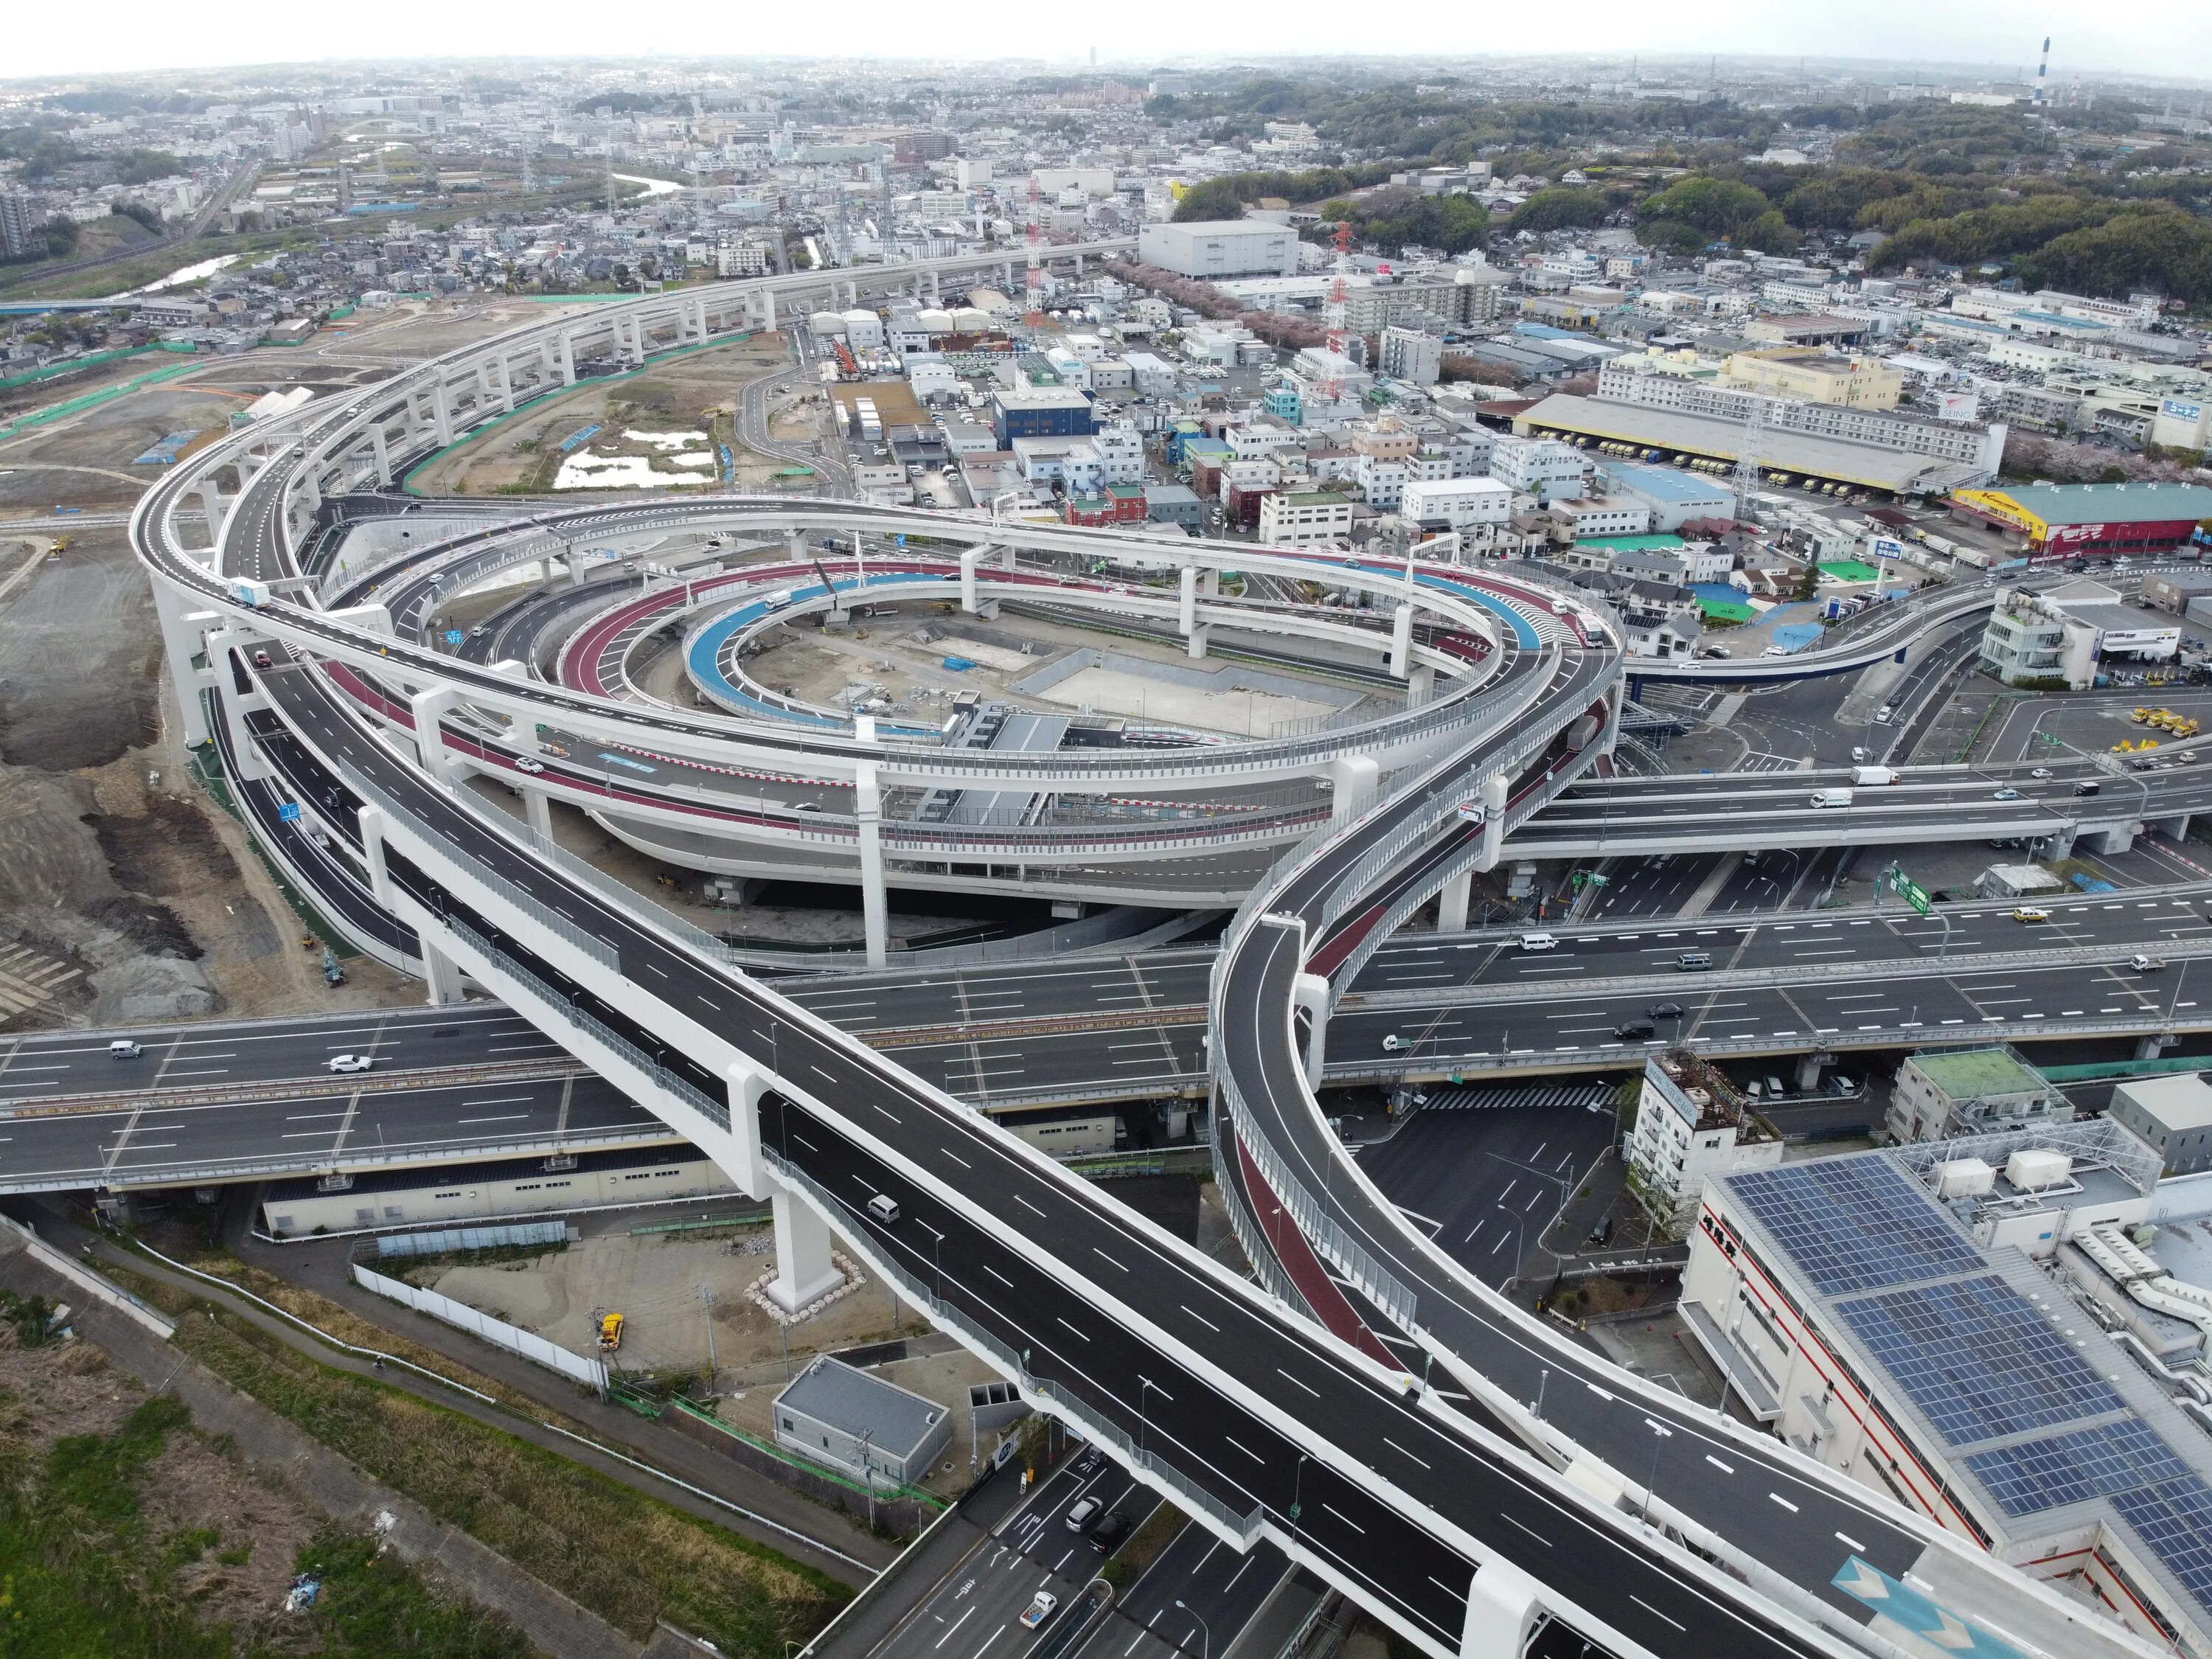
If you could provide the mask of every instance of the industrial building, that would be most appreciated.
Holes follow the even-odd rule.
[[[2190,541],[2200,525],[2212,523],[2212,488],[2193,483],[2136,483],[2071,485],[2039,484],[2004,489],[1961,489],[1952,495],[1948,505],[1959,519],[1990,526],[2015,538],[2031,561],[2057,561],[2076,557],[2165,551]]]
[[[1670,534],[1692,520],[1734,520],[1739,506],[1734,490],[1710,478],[1670,467],[1613,460],[1600,465],[1600,486],[1606,493],[1640,501],[1650,509],[1652,532]]]
[[[434,1225],[737,1194],[738,1190],[719,1168],[691,1146],[585,1153],[567,1159],[535,1157],[458,1165],[403,1166],[356,1172],[334,1182],[307,1176],[270,1183],[260,1207],[262,1228],[275,1237]]]
[[[2167,1175],[2195,1174],[2212,1169],[2212,1089],[2199,1073],[2192,1072],[2164,1077],[2131,1079],[2114,1087],[2108,1115],[2141,1138],[2160,1155]]]
[[[1810,1161],[1710,1180],[1693,1234],[1680,1307],[1690,1329],[1725,1376],[1728,1395],[1800,1450],[1923,1512],[2034,1576],[2063,1579],[2152,1641],[2202,1653],[2212,1639],[2212,1443],[2161,1383],[2037,1264],[2077,1272],[2085,1235],[2166,1218],[2191,1200],[2158,1188],[2158,1155],[2117,1122],[2097,1120]]]
[[[2147,617],[2142,611],[2122,604],[2116,590],[2084,579],[2042,592],[2022,586],[2000,590],[1979,647],[1982,666],[2010,686],[2043,686],[2061,684],[2075,691],[2093,687],[2100,664],[2116,655],[2146,660],[2171,660],[2179,653],[2179,623]]]
[[[1141,262],[1195,278],[1261,275],[1292,276],[1297,270],[1299,237],[1291,228],[1267,221],[1237,220],[1146,224],[1139,233],[1139,256]]]
[[[1088,437],[1093,430],[1093,406],[1088,395],[1076,390],[1024,386],[996,390],[992,396],[993,428],[999,450],[1012,451],[1015,439],[1036,439]]]
[[[1426,528],[1462,532],[1505,524],[1510,517],[1512,489],[1496,477],[1462,477],[1437,479],[1410,479],[1403,485],[1399,509],[1401,516]]]
[[[884,1489],[918,1486],[951,1442],[950,1410],[936,1402],[825,1354],[817,1358],[775,1397],[776,1443],[789,1451]]]

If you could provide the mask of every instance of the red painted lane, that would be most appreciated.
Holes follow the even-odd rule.
[[[1304,1236],[1285,1213],[1240,1139],[1236,1139],[1243,1178],[1254,1205],[1255,1218],[1270,1247],[1302,1297],[1330,1332],[1393,1370],[1403,1371],[1403,1363],[1385,1347],[1358,1314],[1311,1248]]]

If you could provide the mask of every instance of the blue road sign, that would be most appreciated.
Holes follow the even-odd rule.
[[[280,821],[288,822],[297,822],[302,817],[302,812],[300,805],[292,801],[280,804],[279,813]]]
[[[464,642],[465,635],[462,629],[449,629],[445,631],[444,637],[446,643],[451,646],[459,646]]]

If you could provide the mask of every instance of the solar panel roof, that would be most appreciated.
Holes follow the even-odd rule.
[[[1836,1310],[1946,1440],[1960,1447],[2125,1409],[2123,1402],[2044,1315],[1993,1273],[1970,1279],[1896,1290],[1838,1303]]]
[[[1731,1176],[1728,1188],[1824,1295],[1829,1296],[1976,1271],[1984,1266],[1981,1257],[1917,1188],[1884,1158],[1865,1157],[1820,1160]]]
[[[2192,1478],[2113,1495],[2113,1506],[2200,1605],[2212,1610],[2212,1491],[2203,1481]]]
[[[2025,1515],[2166,1481],[2186,1481],[2195,1478],[2167,1444],[2141,1420],[2134,1418],[1968,1455],[1966,1463],[2009,1514]]]

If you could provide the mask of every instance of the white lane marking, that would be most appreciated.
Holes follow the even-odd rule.
[[[1734,1467],[1708,1453],[1705,1460],[1725,1474],[1733,1474],[1735,1471]]]
[[[1799,1512],[1799,1505],[1782,1497],[1778,1493],[1770,1492],[1768,1495],[1771,1500],[1793,1513]]]
[[[1319,1392],[1308,1384],[1277,1366],[1277,1373],[1310,1394],[1316,1400],[1321,1398]]]
[[[1855,1552],[1862,1554],[1865,1553],[1867,1547],[1862,1543],[1848,1535],[1838,1531],[1834,1534],[1837,1539],[1844,1543]]]
[[[1668,1617],[1639,1597],[1632,1594],[1629,1599],[1658,1619],[1679,1631],[1686,1632],[1686,1627],[1679,1621]]]

